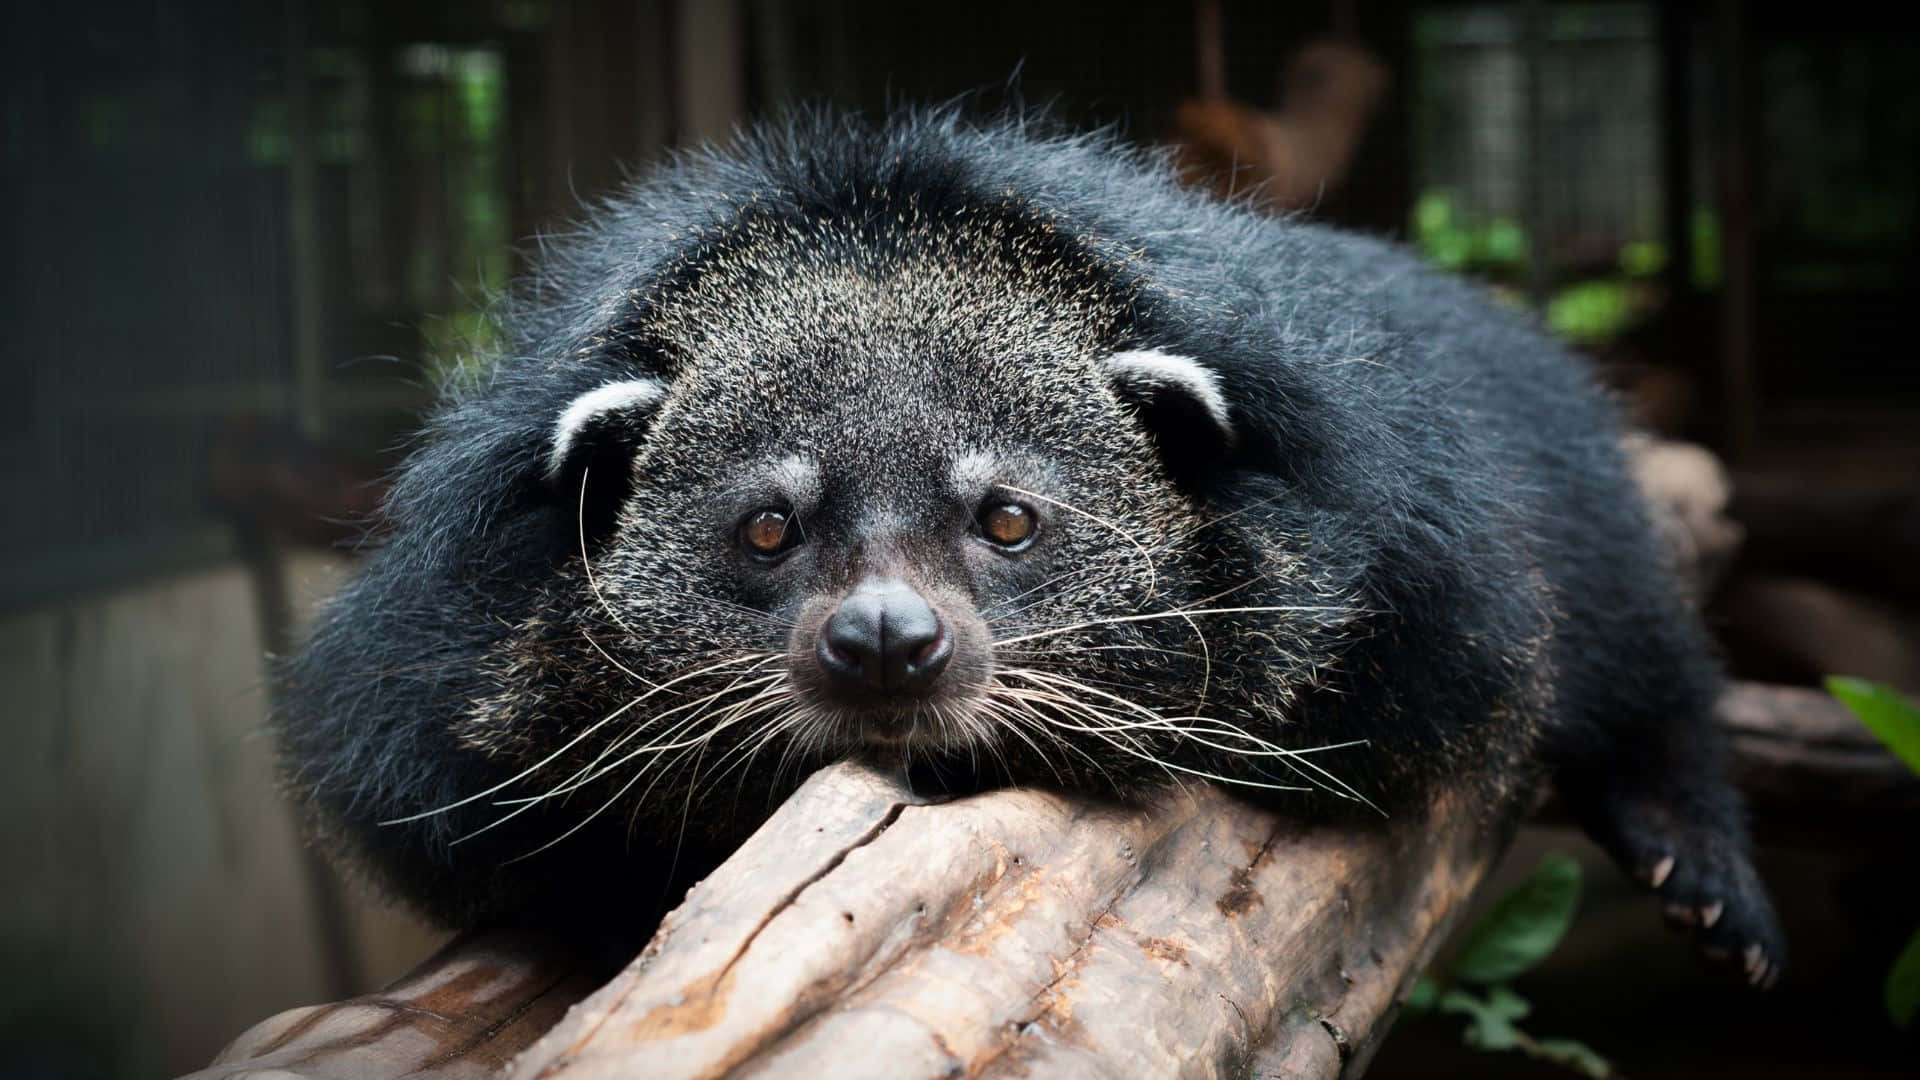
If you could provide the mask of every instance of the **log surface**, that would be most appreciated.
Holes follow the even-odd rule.
[[[586,964],[570,949],[557,942],[523,933],[486,932],[467,935],[451,944],[386,990],[333,1004],[288,1010],[256,1025],[230,1044],[208,1068],[192,1074],[188,1080],[261,1080],[298,1077],[316,1080],[363,1080],[404,1075],[456,1080],[498,1077],[514,1056],[559,1021],[567,1009],[595,988]]]
[[[848,764],[819,772],[668,918],[644,953],[603,986],[558,945],[522,935],[469,935],[384,993],[280,1015],[247,1032],[198,1078],[233,1077],[256,1070],[307,1077],[874,1076],[1357,1076],[1365,1067],[1409,982],[1423,969],[1506,841],[1506,829],[1473,808],[1439,804],[1426,820],[1306,829],[1201,785],[1136,811],[1040,791],[1008,790],[938,804],[921,801],[882,775]],[[1719,709],[1765,841],[1779,823],[1852,832],[1869,820],[1908,821],[1920,804],[1920,784],[1836,703],[1817,691],[1737,683]]]
[[[643,1061],[650,1076],[1239,1076],[1256,1063],[1265,1074],[1335,1075],[1346,1058],[1369,1055],[1387,1014],[1504,844],[1503,829],[1469,826],[1458,808],[1441,807],[1425,826],[1300,829],[1210,788],[1194,787],[1145,810],[1127,810],[1035,791],[1005,791],[939,805],[920,804],[886,777],[847,764],[820,772],[748,846],[690,894],[643,956],[520,1057],[510,1077],[623,1077]]]
[[[1730,737],[1732,773],[1752,812],[1757,837],[1763,842],[1803,844],[1820,848],[1886,846],[1911,847],[1915,819],[1920,819],[1920,780],[1842,705],[1824,691],[1807,688],[1735,682],[1717,704],[1717,716]]]

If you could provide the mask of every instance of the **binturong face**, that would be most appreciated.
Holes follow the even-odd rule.
[[[805,254],[734,253],[652,307],[640,338],[665,373],[612,382],[579,396],[554,422],[547,480],[574,510],[581,551],[559,584],[577,615],[563,627],[546,615],[522,627],[496,654],[500,695],[477,706],[465,729],[469,742],[490,750],[518,744],[521,757],[562,747],[546,784],[658,788],[768,787],[824,761],[848,756],[941,775],[1128,789],[1141,781],[1206,772],[1182,754],[1211,697],[1243,698],[1204,722],[1216,741],[1256,747],[1254,707],[1278,707],[1284,694],[1236,686],[1223,667],[1246,651],[1231,620],[1192,614],[1220,603],[1263,603],[1251,585],[1285,570],[1294,556],[1215,521],[1171,476],[1167,448],[1220,453],[1232,443],[1231,413],[1209,369],[1191,358],[1121,344],[1116,296],[1037,279],[1029,267],[964,258],[937,244],[910,257],[822,265],[803,280],[760,278],[755,266],[805,264]],[[1297,675],[1264,654],[1238,682]]]

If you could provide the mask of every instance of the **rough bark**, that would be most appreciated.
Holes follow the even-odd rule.
[[[916,800],[889,778],[848,764],[819,772],[742,850],[686,897],[639,959],[591,995],[574,963],[533,938],[468,938],[384,994],[277,1016],[240,1038],[202,1078],[271,1067],[299,1076],[489,1075],[517,1050],[512,1077],[901,1075],[1332,1075],[1369,1058],[1406,984],[1417,975],[1504,844],[1507,829],[1478,810],[1442,803],[1428,820],[1306,830],[1204,786],[1135,810],[1034,791],[1006,791],[935,805]],[[559,1009],[585,996],[555,1027]]]
[[[207,1069],[191,1074],[191,1080],[239,1080],[243,1077],[327,1080],[366,1080],[403,1075],[458,1080],[498,1076],[515,1056],[560,1020],[566,1010],[595,988],[584,959],[562,944],[526,933],[475,933],[455,941],[387,990],[333,1004],[293,1009],[260,1022],[229,1045]]]
[[[1401,994],[1426,963],[1504,843],[1506,830],[1474,808],[1440,804],[1425,821],[1303,829],[1204,786],[1136,811],[1036,791],[1005,791],[936,805],[917,800],[889,779],[850,764],[818,773],[737,854],[687,896],[642,955],[597,990],[582,961],[535,937],[486,934],[462,940],[384,993],[274,1017],[243,1036],[201,1078],[226,1077],[266,1067],[305,1077],[479,1076],[550,1077],[880,1076],[1358,1075],[1385,1032]],[[1859,838],[1879,820],[1893,828],[1920,808],[1920,784],[1839,706],[1815,690],[1736,684],[1719,709],[1764,837]]]
[[[750,845],[692,893],[642,957],[519,1058],[513,1078],[626,1076],[640,1060],[654,1076],[1200,1076],[1262,1074],[1334,1075],[1347,1058],[1370,1056],[1385,1017],[1504,844],[1504,830],[1442,805],[1428,823],[1302,830],[1209,788],[1194,788],[1147,809],[1129,810],[1025,790],[930,806],[917,803],[886,778],[846,765],[819,774]]]

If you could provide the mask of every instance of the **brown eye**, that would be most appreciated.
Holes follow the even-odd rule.
[[[751,554],[765,558],[776,556],[795,545],[800,537],[799,530],[786,512],[764,508],[748,516],[740,526],[740,541]]]
[[[1017,548],[1025,544],[1035,533],[1034,514],[1026,507],[1018,504],[1006,503],[983,507],[978,516],[978,525],[982,536],[996,545],[1008,548]]]

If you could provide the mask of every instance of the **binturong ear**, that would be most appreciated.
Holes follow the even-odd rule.
[[[1181,479],[1192,479],[1225,458],[1238,440],[1229,404],[1215,372],[1190,357],[1150,349],[1120,352],[1106,358],[1101,365],[1120,401],[1134,410],[1153,439],[1170,471]]]
[[[579,514],[584,540],[602,536],[609,530],[630,486],[630,462],[667,393],[667,384],[656,378],[638,378],[607,383],[573,398],[552,427],[545,478],[565,507]]]

